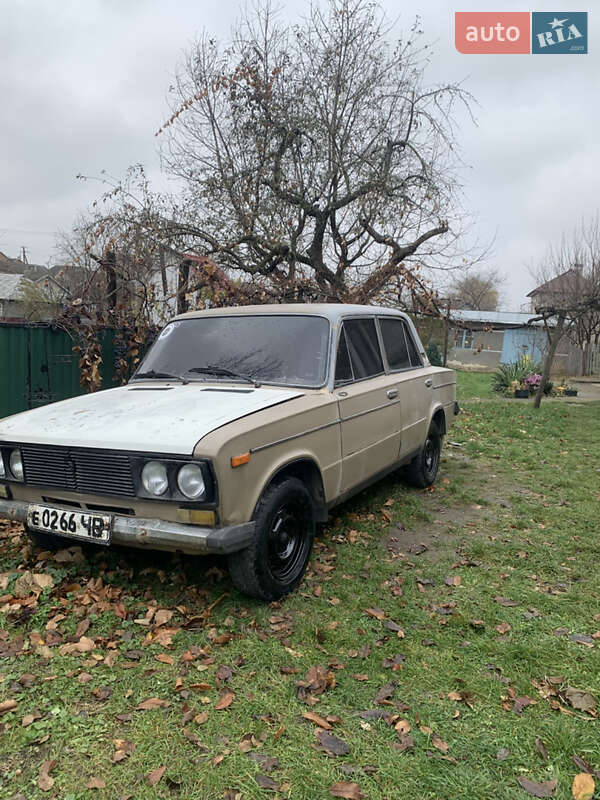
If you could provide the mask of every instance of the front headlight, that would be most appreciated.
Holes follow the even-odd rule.
[[[9,461],[11,473],[16,480],[20,481],[24,481],[24,475],[23,464],[21,455],[20,450],[16,449],[11,451]]]
[[[1,450],[0,453],[0,478],[5,478],[6,476],[6,471],[2,454]]]
[[[192,500],[198,500],[203,498],[206,492],[206,488],[202,468],[196,464],[187,464],[179,469],[177,480],[178,486],[183,495]]]
[[[160,496],[164,494],[169,487],[167,472],[165,465],[158,461],[149,461],[143,468],[141,476],[143,485],[147,492],[156,496]]]

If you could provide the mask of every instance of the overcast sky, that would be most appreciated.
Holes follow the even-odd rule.
[[[14,1],[4,4],[0,30],[2,122],[0,129],[0,250],[14,258],[25,245],[30,263],[54,262],[56,229],[68,229],[78,211],[84,210],[100,193],[101,186],[76,180],[76,174],[98,175],[102,170],[119,177],[130,164],[142,162],[153,177],[160,178],[155,132],[166,117],[166,94],[178,61],[195,34],[204,28],[224,39],[241,6],[233,0],[216,3],[186,0],[47,0]],[[417,5],[385,0],[383,6],[400,28],[408,28],[418,7],[426,40],[435,44],[428,76],[431,82],[461,80],[478,101],[477,126],[461,119],[459,138],[468,167],[463,176],[468,210],[475,216],[477,236],[484,242],[496,238],[487,265],[508,277],[503,306],[517,311],[534,283],[526,268],[544,255],[546,245],[598,210],[598,168],[600,163],[599,30],[593,11],[589,16],[589,55],[460,55],[453,46],[453,11],[535,11],[522,2],[480,0],[456,8],[436,0],[423,0]],[[294,0],[279,3],[285,19],[296,20],[306,4]],[[589,9],[578,2],[562,0],[560,16]]]

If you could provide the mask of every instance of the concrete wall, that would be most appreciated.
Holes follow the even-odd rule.
[[[521,355],[528,354],[535,362],[543,359],[546,343],[545,331],[538,329],[522,328],[484,331],[480,330],[466,331],[455,329],[450,337],[451,346],[448,355],[448,366],[459,369],[467,369],[476,371],[493,372],[501,363],[512,363]],[[581,351],[564,340],[559,345],[553,364],[552,375],[581,375]]]

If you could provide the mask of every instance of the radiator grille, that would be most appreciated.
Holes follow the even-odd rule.
[[[54,488],[95,494],[132,497],[136,494],[130,457],[126,454],[91,450],[60,448],[32,445],[21,445],[26,484],[46,488]]]

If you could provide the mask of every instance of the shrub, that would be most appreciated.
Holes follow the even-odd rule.
[[[430,363],[433,366],[442,366],[443,361],[442,356],[442,351],[439,345],[435,342],[431,342],[426,349],[426,353]]]

